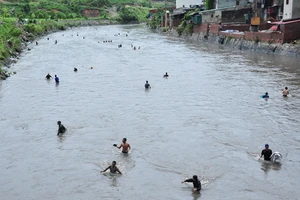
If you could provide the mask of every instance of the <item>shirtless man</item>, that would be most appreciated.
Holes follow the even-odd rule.
[[[119,169],[118,169],[116,165],[116,161],[113,161],[111,166],[108,167],[104,170],[99,172],[102,172],[100,173],[107,171],[109,168],[110,170],[111,173],[114,173],[119,172],[117,173],[122,174]]]
[[[285,87],[285,88],[282,92],[283,97],[287,97],[287,96],[289,93],[288,87]]]
[[[123,138],[122,142],[119,147],[115,144],[113,145],[116,147],[120,149],[122,146],[122,153],[128,153],[131,148],[129,143],[125,142],[128,140],[125,138]]]

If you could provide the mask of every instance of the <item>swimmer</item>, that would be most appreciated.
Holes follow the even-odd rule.
[[[78,71],[77,68],[74,67],[74,72],[77,72]]]
[[[116,165],[116,161],[113,161],[111,166],[108,167],[104,170],[100,171],[101,173],[107,171],[109,168],[110,170],[111,173],[114,173],[119,172],[117,173],[122,174],[119,169],[118,169]]]
[[[180,182],[183,183],[188,182],[192,182],[193,184],[193,192],[200,191],[201,189],[201,183],[196,174],[195,176],[194,174],[193,178],[189,179],[185,179],[187,180]]]
[[[272,151],[273,150],[269,149],[269,145],[267,144],[265,144],[265,149],[262,150],[261,155],[259,159],[263,158],[261,157],[264,156],[264,160],[269,161],[270,161],[272,153]]]
[[[45,78],[45,79],[50,80],[52,78],[54,78],[48,73]]]
[[[285,87],[285,88],[282,92],[283,97],[287,97],[288,94],[289,96],[289,92],[288,87]]]
[[[128,153],[131,148],[130,144],[128,142],[127,144],[127,139],[125,138],[123,138],[122,142],[119,147],[117,145],[117,144],[112,145],[118,148],[119,149],[122,148],[122,153]]]
[[[58,127],[58,131],[57,135],[65,133],[66,129],[61,123],[61,121],[58,121],[57,123]]]
[[[166,73],[163,77],[167,78],[168,77],[170,76],[167,74],[167,71]]]
[[[133,49],[136,50],[136,49],[135,45]]]
[[[55,82],[58,83],[59,83],[59,79],[57,75],[55,75]]]
[[[269,98],[268,92],[265,93],[265,94],[260,97],[264,98]]]
[[[148,82],[147,80],[145,84],[145,89],[150,89],[151,87],[149,83]]]

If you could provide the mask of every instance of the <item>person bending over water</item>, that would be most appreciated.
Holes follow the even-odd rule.
[[[269,98],[268,92],[265,93],[265,94],[260,97],[264,98]]]
[[[57,123],[58,127],[58,131],[57,135],[65,133],[66,129],[63,125],[62,123],[61,125],[61,121],[58,121]]]
[[[51,80],[49,79],[54,78],[48,73],[45,78],[48,80]]]
[[[267,144],[265,144],[265,149],[262,150],[261,155],[259,159],[263,158],[261,157],[264,156],[264,160],[269,161],[270,161],[272,153],[272,151],[273,150],[269,149],[269,145]]]
[[[147,80],[145,84],[145,89],[150,89],[151,87],[149,83],[148,82]]]
[[[123,138],[122,142],[118,148],[117,144],[115,144],[113,145],[119,149],[122,148],[122,153],[128,153],[131,148],[130,144],[128,142],[127,144],[127,139],[125,138]]]
[[[185,179],[187,180],[180,182],[183,183],[188,182],[192,182],[193,184],[193,192],[200,191],[201,189],[201,183],[196,174],[195,176],[194,174],[193,178],[189,179]]]
[[[283,97],[287,97],[288,94],[289,96],[289,92],[288,87],[285,87],[285,88],[282,92]]]
[[[119,169],[118,169],[116,165],[116,161],[113,161],[112,164],[113,165],[111,165],[104,170],[99,172],[102,172],[100,173],[107,171],[109,168],[111,173],[114,173],[119,172],[117,173],[122,174]]]

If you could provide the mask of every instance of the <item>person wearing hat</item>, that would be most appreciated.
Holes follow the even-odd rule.
[[[200,191],[201,189],[201,183],[196,174],[195,176],[194,174],[193,178],[189,179],[185,179],[187,180],[180,182],[183,183],[188,182],[192,182],[193,184],[193,192]]]
[[[66,129],[63,125],[62,123],[61,125],[61,121],[58,121],[57,123],[58,127],[58,131],[57,135],[65,133]]]
[[[270,158],[272,154],[272,150],[270,148],[269,150],[269,145],[267,144],[265,144],[265,149],[262,150],[261,155],[259,159],[263,157],[261,156],[264,156],[264,160],[269,161],[270,161],[271,158]]]

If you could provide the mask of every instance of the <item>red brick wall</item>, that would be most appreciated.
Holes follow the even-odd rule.
[[[244,34],[240,34],[230,33],[221,32],[218,34],[224,36],[228,37],[229,36],[235,38],[243,39],[244,38]]]
[[[210,28],[210,33],[216,34],[220,31],[218,31],[219,24],[210,24],[209,30]]]
[[[284,42],[289,42],[293,40],[298,39],[300,38],[300,22],[297,22],[293,23],[289,23],[282,25],[281,25],[283,33],[284,33]]]
[[[173,27],[178,27],[181,23],[181,19],[173,19],[172,24]]]
[[[249,29],[249,25],[239,25],[241,26],[235,25],[227,25],[223,26],[223,30],[238,30],[242,32],[244,32],[244,34],[233,33],[219,32],[218,29],[218,24],[210,24],[204,23],[200,25],[194,25],[194,33],[202,33],[206,34],[209,28],[209,33],[216,34],[220,34],[218,35],[224,36],[248,40],[256,40],[264,42],[281,43],[284,41],[284,34],[276,32],[266,33],[268,32],[255,32],[243,31]],[[290,30],[298,30],[298,32],[290,32],[290,35],[300,35],[300,26],[298,27],[294,27]],[[285,28],[291,28],[287,26],[286,26]]]
[[[201,28],[201,24],[195,25],[194,23],[193,28],[193,32],[196,33],[200,33]]]
[[[281,43],[283,40],[284,35],[277,32],[268,33],[264,32],[245,32],[245,39],[248,40],[257,40],[261,41],[266,42]]]
[[[273,25],[269,23],[264,23],[266,24],[260,24],[259,26],[259,30],[266,30],[270,29]]]
[[[238,25],[230,24],[224,24],[226,25],[222,25],[222,31],[229,30],[237,30],[241,32],[248,31],[249,31],[249,29],[250,25],[246,24],[236,24]]]
[[[206,34],[209,30],[209,24],[205,23],[204,22],[201,26],[200,31],[201,32]]]

